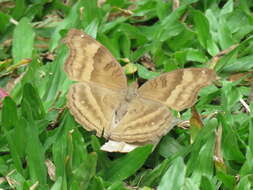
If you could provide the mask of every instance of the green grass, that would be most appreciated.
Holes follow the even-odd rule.
[[[39,190],[118,190],[137,189],[148,190],[152,189],[165,190],[217,190],[245,190],[253,188],[253,116],[246,108],[253,110],[251,79],[248,75],[253,69],[253,4],[252,0],[180,0],[180,7],[174,10],[171,0],[138,0],[134,3],[128,0],[108,0],[99,8],[96,0],[68,1],[67,5],[61,0],[39,0],[35,1],[21,0],[12,1],[0,0],[0,85],[11,95],[3,100],[0,112],[0,188],[5,190],[9,189],[26,190],[34,189]],[[176,127],[162,139],[153,152],[150,144],[126,154],[100,152],[100,147],[104,140],[96,137],[78,125],[65,107],[66,101],[65,95],[71,82],[67,78],[62,66],[68,54],[68,48],[62,44],[61,40],[70,28],[82,29],[106,46],[121,63],[136,71],[129,70],[128,80],[147,79],[178,68],[197,67],[213,67],[221,79],[216,84],[209,86],[201,91],[196,107],[197,111],[203,118],[203,127],[199,129],[198,122],[187,129]],[[144,55],[149,55],[155,66],[155,71],[148,70],[141,60]],[[191,110],[180,113],[180,119],[187,120],[191,119]],[[246,73],[237,80],[229,80],[236,73]],[[132,7],[131,14],[122,14],[130,6]],[[54,167],[47,167],[45,161],[52,163]],[[48,170],[52,171],[54,176],[48,175]],[[124,58],[128,59],[129,63]]]

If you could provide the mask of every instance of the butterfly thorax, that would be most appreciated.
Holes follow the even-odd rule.
[[[138,93],[137,94],[138,84],[135,82],[133,82],[128,88],[126,94],[125,100],[128,102],[131,102],[133,98],[137,97]]]
[[[126,114],[128,110],[128,108],[132,100],[138,96],[137,90],[138,88],[138,84],[136,83],[132,83],[127,89],[125,95],[125,97],[119,105],[115,110],[115,112],[113,117],[112,126],[110,127],[114,128],[117,127],[118,124],[121,120]]]

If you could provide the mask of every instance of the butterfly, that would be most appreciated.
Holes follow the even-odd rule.
[[[201,88],[211,84],[216,78],[216,74],[212,69],[202,68],[196,68],[178,69],[161,75],[148,81],[141,86],[133,85],[128,86],[126,77],[123,69],[107,48],[91,37],[80,30],[75,29],[71,29],[64,40],[69,49],[69,55],[64,65],[64,69],[70,79],[77,82],[70,87],[67,97],[67,106],[77,122],[83,126],[87,131],[95,131],[97,136],[106,138],[110,141],[103,146],[101,150],[110,151],[128,152],[140,145],[158,142],[173,126],[172,122],[173,120],[171,109],[178,111],[191,107],[195,103],[198,93]]]

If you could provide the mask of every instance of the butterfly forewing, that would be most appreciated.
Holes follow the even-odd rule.
[[[201,88],[211,84],[212,81],[216,79],[216,75],[214,71],[210,69],[204,68],[190,68],[188,69],[180,69],[167,73],[163,74],[160,76],[155,78],[148,81],[142,86],[140,87],[138,91],[141,96],[148,99],[160,102],[175,110],[180,111],[187,108],[191,107],[195,103],[198,93]]]
[[[117,61],[105,47],[94,39],[88,35],[79,30],[73,29],[68,32],[67,37],[63,40],[69,48],[70,52],[66,62],[65,63],[64,68],[70,79],[75,81],[84,82],[94,82],[102,86],[107,88],[111,88],[115,90],[121,90],[127,88],[127,81],[123,69]]]

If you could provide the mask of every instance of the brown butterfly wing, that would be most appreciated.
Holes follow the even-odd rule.
[[[195,103],[198,93],[201,88],[211,84],[216,78],[216,74],[213,70],[205,68],[190,68],[188,69],[180,69],[167,73],[163,74],[160,76],[150,80],[145,83],[138,90],[140,96],[152,100],[157,101],[168,106],[168,107],[178,111],[191,107]]]
[[[168,108],[164,105],[158,102],[153,101],[138,97],[136,97],[130,104],[127,111],[126,115],[122,119],[116,128],[112,129],[110,134],[109,139],[116,141],[121,141],[129,143],[151,143],[159,140],[161,136],[165,135],[172,127],[172,117],[171,113]]]
[[[67,104],[71,113],[74,117],[77,122],[83,126],[86,130],[91,131],[96,131],[97,136],[105,135],[103,136],[108,136],[114,111],[118,107],[124,96],[121,93],[113,91],[109,89],[100,87],[100,86],[84,82],[82,83],[77,83],[71,86],[68,93],[68,102]]]
[[[65,72],[66,72],[71,80],[82,82],[93,82],[98,84],[103,87],[110,88],[116,90],[121,90],[127,88],[127,81],[126,77],[122,68],[115,58],[111,54],[104,46],[88,35],[79,30],[71,29],[68,33],[64,41],[70,49],[70,52],[64,67]]]
[[[68,104],[69,109],[76,121],[89,131],[96,130],[98,137],[104,133],[106,136],[110,127],[112,118],[116,108],[120,102],[121,102],[127,87],[127,81],[121,66],[106,48],[94,39],[81,31],[79,30],[71,29],[64,40],[68,47],[70,52],[66,62],[65,61],[64,69],[70,79],[78,82],[70,87],[68,94]]]

